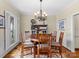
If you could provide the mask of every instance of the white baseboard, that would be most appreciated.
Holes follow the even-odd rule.
[[[2,58],[13,49],[21,42],[16,42],[18,43],[14,44],[11,48],[6,51],[5,50],[3,54],[0,58]]]

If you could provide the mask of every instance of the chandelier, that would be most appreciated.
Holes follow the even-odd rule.
[[[35,19],[39,19],[39,21],[45,21],[47,18],[47,13],[42,11],[42,0],[40,0],[40,11],[39,11],[35,13],[34,12]]]

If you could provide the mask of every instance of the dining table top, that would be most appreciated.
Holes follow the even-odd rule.
[[[37,39],[31,39],[32,42],[39,42],[39,40]]]
[[[43,42],[39,39],[32,38],[31,41],[32,42],[34,43]],[[56,38],[56,36],[52,36],[52,38]]]

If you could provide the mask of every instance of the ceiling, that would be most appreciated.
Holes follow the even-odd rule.
[[[7,0],[8,2],[9,3],[14,7],[18,9],[21,13],[29,15],[33,15],[35,11],[36,12],[39,11],[40,5],[40,0]],[[42,4],[43,11],[44,11],[49,15],[55,15],[67,6],[75,0],[43,0],[43,6]]]

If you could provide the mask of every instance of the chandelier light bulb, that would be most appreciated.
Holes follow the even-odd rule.
[[[45,14],[46,17],[48,14]]]
[[[34,13],[35,17],[37,14],[38,13]]]
[[[46,16],[44,15],[43,13],[42,17]]]
[[[43,14],[46,14],[46,12],[43,12]]]
[[[39,10],[37,13],[38,14],[40,14]]]

